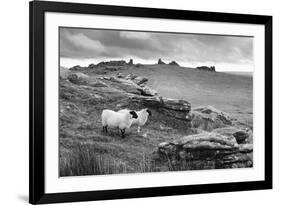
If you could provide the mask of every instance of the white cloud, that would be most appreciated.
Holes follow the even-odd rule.
[[[123,38],[132,39],[145,40],[150,38],[150,34],[146,32],[133,32],[121,31],[120,33],[120,37]]]
[[[81,33],[76,34],[72,34],[74,35],[68,33],[66,36],[68,40],[72,42],[75,46],[83,48],[88,50],[95,51],[97,53],[101,53],[101,52],[105,51],[105,48],[100,41],[91,39],[85,35]]]

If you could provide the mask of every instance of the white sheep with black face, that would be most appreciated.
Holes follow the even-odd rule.
[[[138,118],[138,116],[135,111],[129,110],[126,113],[118,112],[113,111],[113,110],[106,109],[102,111],[102,116],[101,114],[102,121],[103,131],[107,133],[108,130],[106,129],[109,127],[114,128],[112,127],[118,128],[120,129],[122,138],[123,137],[125,137],[125,129],[126,129],[130,128],[131,124],[132,124],[133,120]]]
[[[141,110],[136,112],[136,113],[138,116],[138,118],[132,120],[132,125],[134,124],[138,126],[138,130],[137,131],[139,135],[141,127],[145,125],[148,119],[149,118],[147,117],[152,115],[151,111],[147,108],[145,108]],[[127,113],[131,110],[125,109],[123,109],[118,111],[120,113]]]

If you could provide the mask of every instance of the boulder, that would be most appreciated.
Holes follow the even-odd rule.
[[[234,133],[233,134],[233,135],[236,139],[239,144],[245,143],[246,139],[250,136],[249,135],[246,131],[240,130]]]
[[[157,91],[154,90],[149,88],[148,86],[145,86],[140,89],[141,93],[141,95],[148,96],[153,96],[157,95]]]
[[[136,77],[133,79],[132,79],[134,83],[138,84],[136,85],[141,85],[145,84],[148,80],[147,78],[138,76]]]
[[[213,130],[214,133],[217,133],[229,136],[234,136],[238,144],[242,144],[247,142],[247,138],[248,139],[250,135],[248,129],[246,130],[241,129],[234,127],[225,127],[223,128],[218,128]]]
[[[205,130],[210,131],[214,129],[227,126],[232,125],[232,120],[229,115],[228,113],[221,111],[211,106],[204,106],[195,108],[191,111],[191,115],[192,127],[197,128],[199,128]]]
[[[157,160],[163,161],[167,160],[175,166],[189,162],[196,162],[199,164],[211,164],[214,166],[208,168],[221,168],[244,167],[251,167],[253,161],[252,157],[253,147],[251,144],[239,145],[236,141],[235,136],[227,136],[212,132],[205,132],[198,134],[185,136],[177,140],[169,142],[163,142],[158,145],[158,155]]]
[[[89,83],[89,78],[86,74],[80,73],[70,73],[72,74],[68,75],[68,80],[73,83],[76,84],[80,85],[84,85]]]
[[[163,62],[161,58],[159,58],[158,63],[158,64],[163,65],[166,63],[164,62]]]
[[[180,65],[175,61],[171,61],[169,64],[169,65],[178,66]]]

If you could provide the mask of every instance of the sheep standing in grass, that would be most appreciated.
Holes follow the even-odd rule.
[[[125,135],[125,129],[130,128],[131,124],[132,124],[133,120],[138,118],[138,116],[135,111],[127,110],[129,111],[125,113],[117,112],[108,109],[104,109],[101,116],[102,119],[103,131],[107,133],[108,130],[106,129],[109,127],[115,127],[119,128],[121,132],[121,135],[124,139]]]
[[[148,119],[148,116],[151,116],[152,114],[150,110],[146,108],[136,112],[138,116],[138,118],[134,119],[133,118],[132,125],[135,124],[138,126],[138,127],[137,131],[139,135],[141,127],[142,126],[144,126]],[[125,109],[123,109],[117,112],[121,113],[127,113],[131,110]]]

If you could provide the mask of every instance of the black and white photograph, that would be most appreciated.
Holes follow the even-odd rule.
[[[65,27],[59,27],[59,177],[69,176],[100,175],[157,172],[186,171],[218,169],[253,168],[253,104],[254,41],[252,36],[212,35],[211,34],[162,32]]]
[[[2,1],[3,8],[0,14],[2,19],[1,46],[1,89],[1,168],[0,205],[47,204],[141,205],[145,204],[178,205],[192,204],[201,205],[276,204],[280,199],[281,181],[278,174],[280,170],[281,96],[281,57],[281,14],[278,1],[212,0],[185,1],[181,0],[166,1],[160,0],[147,1],[113,0],[17,0],[13,1]]]

